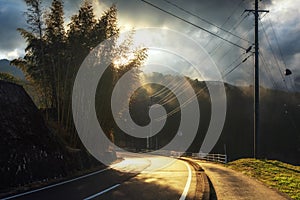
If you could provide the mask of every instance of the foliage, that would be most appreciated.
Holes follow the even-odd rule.
[[[78,70],[85,57],[90,53],[90,51],[103,41],[113,36],[118,36],[119,30],[117,20],[117,7],[113,5],[103,13],[101,17],[97,19],[94,13],[93,5],[90,0],[85,0],[82,4],[77,14],[73,15],[67,29],[64,25],[64,9],[62,0],[53,0],[50,8],[47,12],[43,12],[42,5],[40,0],[24,0],[28,8],[26,13],[28,29],[19,28],[18,30],[27,43],[26,54],[23,58],[13,60],[12,64],[20,68],[24,73],[27,80],[34,84],[37,94],[43,103],[39,106],[46,112],[46,118],[50,118],[58,123],[58,125],[71,134],[64,139],[72,146],[80,146],[72,118],[71,98],[74,80]],[[131,60],[116,69],[113,63],[108,69],[103,81],[99,84],[103,85],[98,92],[100,95],[100,99],[98,107],[98,113],[108,116],[110,100],[109,98],[113,87],[118,78],[125,72],[131,69],[136,69],[136,75],[139,71],[137,69],[145,58],[146,50],[134,50],[134,56]],[[129,46],[117,46],[116,41],[112,49],[106,50],[108,54],[116,54],[121,51],[125,58],[129,52]],[[108,135],[113,129],[111,117],[104,117],[105,123],[102,124]]]
[[[12,75],[8,73],[6,73],[0,72],[0,80],[2,80],[10,82],[16,83],[20,82],[20,80]]]

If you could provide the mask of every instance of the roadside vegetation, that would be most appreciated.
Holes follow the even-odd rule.
[[[272,188],[274,188],[286,194],[292,198],[298,200],[300,200],[300,166],[296,166],[284,163],[279,161],[273,160],[268,160],[246,159],[242,159],[228,163],[227,167],[241,172],[246,175],[253,177],[259,180]]]

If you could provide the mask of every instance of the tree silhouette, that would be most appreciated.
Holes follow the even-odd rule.
[[[97,91],[97,95],[100,99],[97,103],[96,108],[103,116],[99,121],[109,138],[113,130],[113,120],[112,116],[106,113],[110,113],[110,97],[114,86],[118,78],[131,69],[135,69],[135,74],[132,79],[138,79],[138,68],[146,57],[146,50],[130,50],[131,36],[122,45],[118,46],[116,41],[119,34],[119,30],[117,16],[117,9],[114,4],[107,10],[102,15],[99,19],[96,18],[92,2],[88,0],[84,0],[76,15],[72,15],[67,32],[64,23],[63,0],[53,0],[49,10],[43,13],[41,0],[24,0],[28,7],[26,14],[27,19],[28,29],[19,28],[18,30],[27,42],[26,55],[22,58],[13,60],[12,64],[20,68],[26,75],[26,79],[35,85],[37,94],[44,102],[40,107],[51,112],[50,120],[55,122],[63,131],[64,137],[69,146],[79,147],[80,143],[74,126],[72,114],[72,91],[75,78],[79,68],[86,56],[99,44],[103,41],[114,36],[114,46],[110,49],[105,49],[104,55],[116,57],[121,54],[123,58],[128,57],[129,52],[135,56],[116,69],[113,63],[107,69]]]

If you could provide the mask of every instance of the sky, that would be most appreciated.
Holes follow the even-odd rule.
[[[264,0],[259,2],[261,9],[266,9],[270,11],[268,14],[261,13],[259,26],[260,42],[260,80],[262,85],[269,87],[292,90],[296,88],[300,89],[300,64],[300,1],[290,0]],[[121,31],[125,31],[134,27],[136,29],[147,27],[161,27],[179,32],[187,36],[201,45],[216,65],[219,70],[223,74],[238,65],[234,71],[224,78],[225,81],[239,85],[249,85],[253,83],[253,70],[254,60],[253,56],[248,58],[245,62],[240,65],[239,64],[247,57],[244,53],[245,51],[202,30],[165,13],[139,0],[93,0],[95,8],[95,13],[99,18],[105,9],[110,7],[113,3],[117,5],[119,20]],[[165,0],[146,0],[153,4],[184,19],[216,34],[247,49],[254,41],[254,17],[252,13],[244,13],[244,9],[253,9],[255,0],[172,0],[178,7],[173,6]],[[22,0],[0,0],[0,59],[12,59],[23,56],[26,43],[16,30],[20,27],[26,28],[24,14],[26,7]],[[177,58],[152,51],[149,56],[154,58],[158,61],[164,62],[163,65],[171,64],[179,69],[183,65],[189,65],[180,58]],[[81,4],[81,0],[64,0],[64,4],[67,24],[70,17],[77,12]],[[244,41],[221,30],[180,9],[180,7],[215,25],[231,32],[248,41]],[[291,69],[293,74],[287,78],[283,74],[285,68]],[[52,0],[43,0],[45,10]],[[173,43],[175,39],[171,37],[166,39]],[[188,51],[188,49],[183,47],[181,51]]]

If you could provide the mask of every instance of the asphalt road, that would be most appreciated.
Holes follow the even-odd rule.
[[[196,192],[196,179],[194,169],[183,161],[171,158],[161,156],[143,155],[138,154],[129,157],[125,154],[122,155],[124,160],[108,168],[81,177],[42,188],[6,198],[3,199],[37,200],[38,199],[48,200],[71,199],[83,199],[87,200],[92,199],[108,199],[112,200],[117,199],[131,199],[141,199],[145,200],[149,199],[178,199],[182,200],[187,199],[193,199]]]

